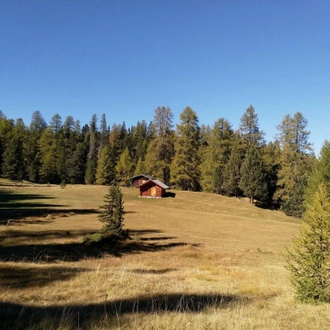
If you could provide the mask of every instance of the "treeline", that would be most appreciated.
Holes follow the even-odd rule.
[[[81,127],[80,122],[69,115],[63,122],[59,114],[55,114],[48,125],[39,111],[34,111],[29,127],[20,119],[8,119],[0,110],[0,174],[12,180],[26,180],[39,183],[49,183],[94,184],[109,185],[114,179],[121,185],[129,185],[129,178],[138,174],[146,174],[153,175],[173,188],[194,191],[207,191],[229,196],[247,196],[253,204],[254,199],[269,207],[280,208],[289,215],[301,216],[303,200],[307,184],[315,159],[309,140],[309,133],[306,129],[307,121],[299,111],[292,116],[286,115],[277,127],[278,133],[275,140],[267,143],[264,138],[264,132],[259,128],[258,115],[251,105],[241,117],[239,127],[235,130],[227,119],[219,118],[212,126],[199,124],[198,116],[192,108],[186,107],[180,115],[180,122],[174,127],[172,110],[166,106],[155,109],[153,122],[140,121],[134,126],[126,127],[125,122],[108,126],[105,113],[99,120],[94,113],[89,124]]]

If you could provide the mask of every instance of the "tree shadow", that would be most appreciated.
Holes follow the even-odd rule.
[[[25,238],[20,238],[22,244],[12,245],[2,246],[0,249],[0,261],[5,262],[24,262],[45,263],[68,262],[73,262],[88,258],[101,258],[106,255],[112,255],[118,257],[128,254],[162,251],[176,247],[186,245],[186,243],[174,242],[168,243],[164,243],[160,241],[154,242],[149,242],[129,240],[117,240],[112,237],[106,238],[98,242],[74,242],[59,244],[24,244],[29,238],[34,237],[43,238],[53,238],[68,237],[68,235],[75,235],[75,236],[91,234],[91,231],[76,231],[72,233],[64,231],[58,232],[51,231],[46,233],[34,232],[26,232]]]
[[[48,223],[41,219],[51,216],[66,216],[75,215],[94,214],[98,214],[101,212],[96,209],[53,209],[49,208],[31,209],[28,208],[24,209],[19,209],[1,210],[0,219],[0,225],[14,225],[37,224],[43,224]],[[50,205],[56,207],[64,206],[65,205]],[[51,217],[46,219],[48,221],[52,219]],[[41,204],[44,206],[46,204]]]
[[[108,326],[111,326],[111,321],[114,317],[117,322],[122,315],[133,314],[179,313],[195,314],[204,312],[208,308],[224,309],[227,308],[237,308],[237,305],[245,305],[250,303],[250,299],[236,295],[222,294],[192,294],[174,293],[172,294],[160,294],[144,296],[119,300],[109,301],[105,299],[104,303],[85,305],[66,305],[42,307],[40,306],[31,306],[14,303],[0,303],[0,325],[2,329],[18,329],[27,324],[36,325],[48,319],[52,320],[52,326],[58,328],[64,320],[67,327],[71,329],[77,328],[77,323],[83,329],[88,329],[91,324],[104,324],[104,320],[108,320]]]
[[[138,274],[146,274],[159,275],[167,273],[178,270],[174,268],[156,269],[147,269],[137,268],[139,269],[134,269],[130,271],[131,273]]]
[[[59,267],[55,266],[45,267],[21,267],[16,265],[13,267],[4,265],[0,265],[0,285],[8,290],[13,289],[35,288],[39,288],[45,286],[54,281],[63,281],[68,280],[76,276],[80,272],[85,270],[80,268],[79,269],[67,267]]]
[[[165,198],[175,198],[176,197],[176,193],[172,192],[170,192],[166,191],[164,195]]]

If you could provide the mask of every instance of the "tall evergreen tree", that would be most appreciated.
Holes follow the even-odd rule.
[[[270,142],[261,148],[261,153],[263,160],[265,166],[268,195],[268,200],[267,202],[269,206],[274,207],[278,206],[274,198],[276,192],[278,179],[278,174],[280,167],[280,157],[281,153],[279,143],[275,141],[276,142]]]
[[[11,180],[23,180],[24,176],[24,172],[25,168],[24,169],[23,150],[23,143],[22,138],[16,135],[13,135],[9,142],[9,143],[3,155],[3,174]]]
[[[148,173],[153,175],[168,184],[170,180],[170,167],[171,163],[174,153],[174,143],[173,120],[173,114],[170,108],[166,107],[158,107],[155,111],[153,123],[154,131],[154,137],[149,144],[148,150],[146,155],[145,164],[146,169]]]
[[[276,194],[276,198],[281,205],[282,210],[288,215],[301,216],[303,211],[303,202],[306,185],[311,171],[313,160],[313,156],[311,146],[308,141],[308,139],[310,132],[306,130],[307,121],[299,111],[292,117],[286,114],[281,123],[277,128],[279,131],[277,138],[280,144],[281,148],[280,168],[278,174],[279,179]]]
[[[242,148],[240,146],[240,139],[238,135],[235,135],[230,155],[227,163],[224,168],[224,175],[223,186],[224,194],[231,196],[241,196],[242,192],[239,186],[240,181],[241,177],[241,168],[243,160],[243,156],[244,156]]]
[[[12,133],[14,128],[14,121],[11,119],[7,119],[5,115],[1,112],[0,115],[0,174],[2,173],[3,161],[3,156],[5,151],[12,137]]]
[[[176,126],[175,147],[175,154],[171,168],[171,180],[178,189],[198,191],[201,189],[200,180],[201,176],[200,169],[200,158],[199,154],[200,142],[200,129],[198,123],[198,119],[197,115],[190,107],[186,107],[180,115],[180,124]]]
[[[105,114],[102,114],[100,122],[100,140],[98,153],[100,154],[105,146],[109,144],[109,139],[108,141],[109,133],[109,129],[107,125],[106,116]]]
[[[139,159],[136,166],[134,171],[134,175],[139,175],[145,173],[146,173],[145,166],[143,161],[140,157]]]
[[[88,133],[89,147],[87,157],[86,169],[85,178],[85,183],[88,184],[94,184],[96,179],[97,162],[98,156],[98,146],[97,125],[97,119],[96,114],[93,114],[90,124],[90,128]]]
[[[43,131],[39,141],[40,157],[41,162],[40,171],[40,175],[43,182],[60,183],[65,177],[65,148],[64,141],[63,128],[61,119],[60,115],[56,114],[52,118],[49,126]]]
[[[109,188],[107,193],[104,197],[104,205],[100,206],[102,210],[99,216],[99,220],[104,223],[103,232],[113,234],[119,237],[121,237],[123,233],[123,225],[124,217],[125,213],[123,205],[124,203],[123,199],[123,195],[120,189],[116,184],[112,184]]]
[[[105,145],[102,150],[100,155],[98,159],[98,162],[96,176],[96,184],[107,185],[108,185],[116,179],[115,158],[116,157],[114,148],[109,146],[110,145]]]
[[[330,194],[330,141],[325,141],[322,146],[319,158],[313,163],[312,172],[309,178],[305,196],[307,200],[312,197],[320,183],[323,183]]]
[[[263,162],[261,157],[259,148],[255,147],[251,147],[248,151],[243,162],[241,169],[241,178],[239,184],[240,189],[244,192],[245,196],[249,197],[250,201],[250,205],[254,203],[254,199],[265,200],[267,199],[267,188],[266,175]]]
[[[39,141],[43,132],[47,128],[47,124],[39,111],[35,111],[32,115],[32,118],[28,129],[26,133],[26,138],[24,146],[25,153],[26,169],[26,176],[29,181],[36,182],[40,182],[40,178],[41,156],[39,146]]]
[[[122,185],[125,186],[129,186],[130,182],[130,177],[132,177],[134,172],[134,169],[132,160],[130,156],[129,150],[127,147],[125,150],[120,157],[120,158],[116,166],[117,181]]]
[[[220,117],[214,124],[209,136],[207,146],[202,147],[202,162],[201,166],[202,174],[202,185],[204,190],[224,194],[224,189],[223,185],[224,179],[224,168],[229,160],[234,133],[228,120]]]
[[[145,156],[147,152],[149,141],[150,140],[147,135],[147,125],[145,121],[144,120],[142,121],[137,123],[136,127],[133,134],[133,140],[134,154],[133,159],[134,157],[134,163],[137,164],[139,160],[143,161],[145,160]],[[140,174],[142,173],[137,173]]]
[[[241,145],[246,152],[249,147],[261,147],[264,143],[264,132],[260,130],[257,113],[255,111],[254,107],[251,105],[245,112],[241,118],[240,123],[239,131],[241,138]]]

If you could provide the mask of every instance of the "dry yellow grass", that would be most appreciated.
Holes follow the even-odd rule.
[[[51,329],[206,329],[328,329],[330,324],[329,305],[314,306],[298,304],[295,300],[284,266],[282,252],[300,228],[300,221],[285,216],[280,212],[261,209],[251,206],[247,202],[211,194],[175,191],[177,197],[162,199],[140,199],[135,188],[123,188],[126,214],[124,224],[130,231],[131,241],[119,247],[84,245],[83,240],[84,235],[97,231],[101,226],[97,219],[97,211],[108,188],[101,186],[66,186],[65,190],[57,186],[24,185],[17,187],[0,186],[0,222],[0,287],[0,323],[2,328]]]

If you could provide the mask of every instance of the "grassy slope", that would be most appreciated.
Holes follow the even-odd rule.
[[[156,199],[141,199],[137,197],[137,189],[123,187],[126,215],[124,228],[129,228],[132,239],[128,244],[117,249],[107,246],[87,246],[82,243],[83,236],[100,228],[96,213],[108,188],[100,186],[67,186],[64,190],[57,186],[29,186],[16,187],[0,186],[0,245],[0,302],[0,327],[53,328],[70,328],[181,329],[327,329],[330,322],[328,305],[310,306],[297,304],[288,281],[282,255],[284,249],[299,230],[300,222],[281,213],[250,206],[247,202],[211,194],[176,191],[176,198]]]

